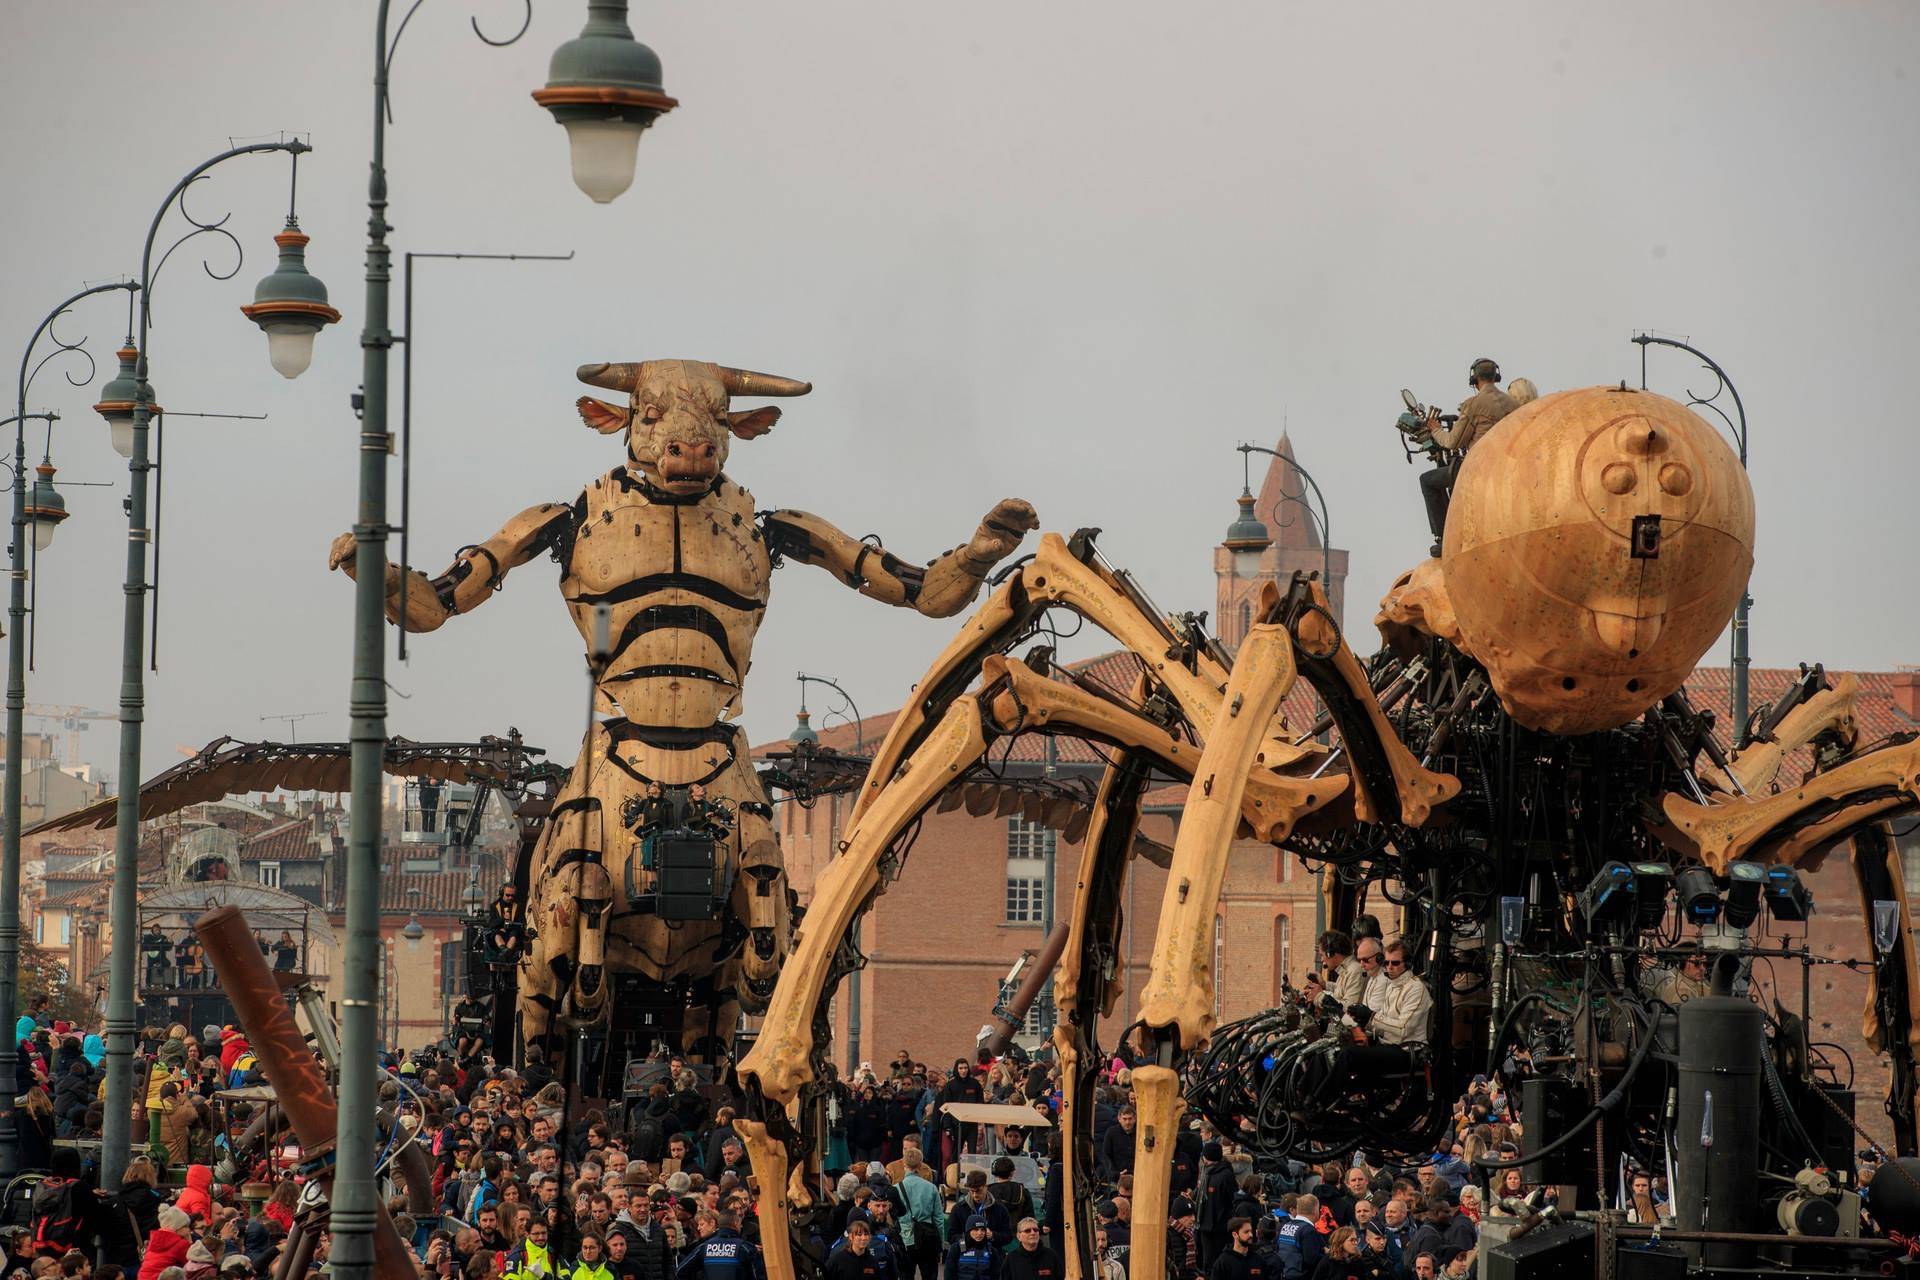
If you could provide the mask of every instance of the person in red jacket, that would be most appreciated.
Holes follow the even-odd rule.
[[[176,1198],[175,1206],[190,1217],[198,1216],[204,1221],[211,1217],[212,1170],[209,1165],[195,1164],[188,1167],[185,1187]]]
[[[144,1254],[137,1280],[155,1280],[164,1269],[175,1266],[184,1267],[190,1243],[191,1225],[188,1215],[175,1206],[163,1205],[158,1209],[160,1227],[147,1238]]]
[[[224,1075],[230,1075],[239,1058],[250,1051],[250,1046],[242,1033],[229,1025],[220,1034],[220,1059]]]

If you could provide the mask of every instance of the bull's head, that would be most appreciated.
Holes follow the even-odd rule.
[[[709,487],[725,467],[732,435],[747,440],[767,433],[781,414],[777,406],[737,412],[729,410],[732,396],[798,396],[811,391],[809,383],[697,361],[659,360],[645,362],[583,365],[576,376],[589,385],[628,393],[628,405],[620,406],[584,396],[576,404],[585,423],[601,433],[627,432],[629,461],[658,486],[672,493],[695,494]]]

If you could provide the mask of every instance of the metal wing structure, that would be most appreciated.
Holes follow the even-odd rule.
[[[222,736],[191,758],[156,775],[140,787],[139,814],[147,822],[193,805],[233,795],[281,789],[343,792],[348,788],[350,744],[246,742]],[[417,743],[400,737],[388,739],[383,763],[386,773],[445,782],[487,783],[509,792],[521,790],[540,772],[543,749],[526,747],[515,732],[506,737],[485,736],[476,742]],[[23,835],[112,828],[116,821],[117,797],[110,795],[82,808],[35,825]]]

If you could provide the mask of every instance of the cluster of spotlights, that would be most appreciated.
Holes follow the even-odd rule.
[[[1703,865],[1688,866],[1677,873],[1666,863],[1609,861],[1579,895],[1580,909],[1590,931],[1605,932],[1627,929],[1637,933],[1656,929],[1665,917],[1669,892],[1675,894],[1682,920],[1699,928],[1719,921],[1734,929],[1746,929],[1758,919],[1764,906],[1778,922],[1805,922],[1813,908],[1811,896],[1793,867],[1744,861],[1731,862],[1721,878]]]

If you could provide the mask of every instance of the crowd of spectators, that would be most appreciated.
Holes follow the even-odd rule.
[[[669,1276],[748,1280],[763,1273],[760,1191],[738,1131],[728,1076],[660,1052],[644,1090],[607,1113],[573,1106],[538,1056],[522,1071],[494,1061],[469,1034],[384,1063],[383,1106],[399,1127],[385,1139],[385,1170],[413,1169],[386,1208],[424,1280],[662,1280]],[[19,1112],[24,1163],[51,1172],[34,1187],[28,1225],[0,1229],[6,1276],[24,1270],[44,1280],[242,1280],[273,1271],[304,1211],[301,1156],[279,1135],[252,1133],[257,1105],[221,1092],[266,1082],[244,1035],[234,1027],[146,1028],[137,1047],[137,1131],[146,1142],[118,1187],[100,1188],[85,1152],[102,1127],[102,1037],[45,1017],[43,1006],[24,1015],[15,1029],[33,1077]],[[1067,1226],[1059,1179],[1045,1176],[1059,1156],[1060,1079],[1051,1059],[1015,1050],[1006,1058],[927,1065],[903,1049],[887,1064],[826,1075],[820,1204],[797,1218],[803,1247],[837,1280],[1059,1280]],[[1514,1101],[1499,1078],[1478,1078],[1455,1106],[1451,1141],[1410,1164],[1353,1158],[1320,1166],[1261,1166],[1195,1113],[1182,1116],[1173,1145],[1164,1274],[1170,1280],[1434,1280],[1475,1274],[1481,1221],[1491,1208],[1531,1195],[1519,1168],[1487,1172],[1474,1159],[1518,1155]],[[1132,1280],[1137,1106],[1125,1051],[1108,1062],[1093,1093],[1092,1232],[1100,1280]],[[1621,1196],[1632,1222],[1669,1217],[1661,1179],[1634,1172]],[[947,1103],[1012,1105],[1031,1112],[1032,1124],[959,1124],[942,1112]],[[325,1264],[330,1242],[316,1220],[303,1272]]]

